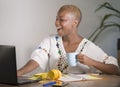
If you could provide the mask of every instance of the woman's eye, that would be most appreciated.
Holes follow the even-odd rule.
[[[64,19],[56,18],[56,21],[63,22],[67,20]]]
[[[61,22],[65,20],[61,19],[60,19]]]
[[[66,21],[66,19],[60,19],[61,23],[62,22]]]

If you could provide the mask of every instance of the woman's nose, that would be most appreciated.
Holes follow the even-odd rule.
[[[55,23],[56,26],[60,26],[60,24],[59,20],[56,20]]]

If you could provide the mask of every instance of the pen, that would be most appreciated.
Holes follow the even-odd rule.
[[[56,82],[49,82],[45,84],[42,85],[44,86],[48,86],[56,84]]]
[[[66,86],[70,84],[65,82],[64,82],[60,85],[56,85],[56,84],[51,87],[66,87]]]

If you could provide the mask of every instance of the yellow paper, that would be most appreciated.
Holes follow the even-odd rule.
[[[74,74],[70,74],[66,75],[63,75],[59,80],[64,82],[73,81],[87,80],[92,80],[103,79],[101,78],[93,75],[85,74],[76,74],[78,75]]]

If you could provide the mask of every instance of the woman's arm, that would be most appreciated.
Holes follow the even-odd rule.
[[[30,60],[30,62],[29,60],[27,64],[26,62],[26,65],[22,67],[22,68],[17,71],[17,76],[20,76],[27,73],[32,71],[38,67],[39,67],[39,65],[36,61],[32,60]]]
[[[110,64],[106,64],[96,61],[93,60],[92,66],[93,66],[98,69],[104,73],[109,74],[113,74],[117,75],[118,73],[118,67],[116,65]]]
[[[79,55],[77,57],[79,62],[89,66],[92,66],[98,69],[104,73],[109,74],[113,74],[117,75],[120,74],[119,69],[116,65],[111,64],[107,64],[97,61],[94,60],[85,55],[81,54],[77,54]]]

